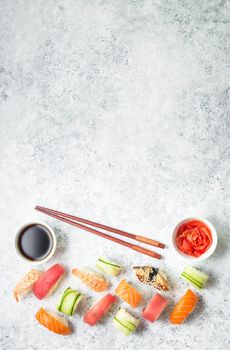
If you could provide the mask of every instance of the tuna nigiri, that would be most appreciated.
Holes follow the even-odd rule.
[[[42,299],[50,295],[57,287],[58,283],[65,273],[65,269],[59,264],[55,264],[44,273],[41,276],[35,284],[33,288],[34,295],[39,299]]]
[[[143,318],[144,318],[149,321],[152,322],[156,321],[166,306],[168,302],[168,299],[165,298],[157,293],[152,297],[152,298],[149,303],[146,307],[147,308],[143,309],[142,314]]]
[[[102,318],[106,311],[108,311],[111,306],[117,299],[116,297],[110,294],[107,294],[101,299],[97,302],[88,310],[84,316],[84,322],[92,326],[93,326]]]
[[[48,329],[53,332],[60,335],[67,335],[71,334],[71,330],[67,320],[63,317],[53,312],[45,310],[44,308],[39,308],[41,309],[37,312],[35,317],[40,324]]]
[[[139,305],[142,299],[142,296],[134,287],[127,283],[125,279],[123,279],[119,284],[116,289],[115,291],[118,296],[130,305],[135,308],[136,307]]]
[[[97,292],[101,292],[107,290],[108,288],[108,283],[102,275],[90,269],[80,269],[74,268],[72,271],[73,275],[77,277],[90,288],[95,291]]]
[[[18,302],[22,296],[24,296],[31,292],[35,283],[39,278],[41,274],[38,270],[34,269],[32,269],[22,278],[19,280],[14,289],[13,293],[16,300]]]
[[[174,324],[181,324],[186,318],[192,312],[196,306],[198,299],[197,295],[194,293],[193,293],[189,288],[183,297],[182,297],[175,307],[170,316],[170,322]]]

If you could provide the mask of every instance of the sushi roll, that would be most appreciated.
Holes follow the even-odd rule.
[[[90,288],[96,292],[100,292],[104,291],[108,289],[108,283],[102,275],[90,269],[81,269],[75,268],[72,270],[72,274],[77,277],[85,284]]]
[[[116,297],[110,294],[108,294],[103,297],[97,302],[88,310],[84,316],[84,322],[91,326],[94,326],[104,315],[109,309],[113,303],[115,303],[117,299]]]
[[[37,281],[39,278],[41,274],[41,272],[35,269],[32,269],[24,276],[19,280],[14,289],[13,294],[16,301],[18,302],[21,298],[22,297],[28,294],[32,291],[34,285]]]
[[[114,325],[116,328],[118,330],[127,336],[135,332],[140,322],[139,320],[134,317],[124,309],[122,308],[120,308],[118,312],[114,318]]]
[[[155,268],[151,266],[135,266],[137,267],[133,267],[134,272],[141,283],[147,284],[161,291],[169,291],[170,287],[167,278],[165,274],[157,268]]]
[[[68,323],[68,320],[61,316],[53,312],[47,310],[42,307],[41,307],[39,311],[37,312],[35,317],[40,324],[48,329],[53,332],[60,335],[67,335],[71,334],[71,329]]]
[[[183,272],[182,272],[180,277],[191,284],[198,289],[203,289],[205,286],[209,277],[209,276],[204,273],[193,267],[188,266],[186,267],[185,267]]]
[[[79,303],[83,298],[85,296],[78,291],[70,288],[67,288],[61,295],[58,302],[57,309],[59,311],[67,315],[73,316]]]
[[[48,296],[54,292],[58,285],[58,284],[65,273],[65,269],[59,264],[55,264],[44,273],[43,273],[34,285],[33,290],[34,295],[39,299],[43,299]]]
[[[103,257],[102,257],[100,258],[99,258],[96,264],[96,268],[103,273],[107,275],[114,276],[118,276],[122,269],[122,266],[118,265],[116,262],[112,261],[109,260]]]
[[[165,308],[168,302],[168,299],[165,298],[157,293],[152,297],[152,298],[148,304],[144,310],[143,308],[142,314],[143,318],[144,318],[149,321],[152,322],[156,321]]]
[[[142,299],[142,295],[131,285],[127,283],[125,279],[123,279],[119,284],[116,289],[115,292],[117,295],[131,306],[134,308],[138,306],[140,303]]]

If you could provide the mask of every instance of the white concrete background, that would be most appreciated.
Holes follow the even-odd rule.
[[[23,349],[76,349],[85,350],[118,349],[139,350],[161,349],[226,350],[230,348],[229,324],[230,312],[229,288],[230,284],[229,238],[230,220],[230,141],[230,83],[230,1],[117,0],[105,1],[75,0],[0,1],[0,207],[1,213],[0,228],[1,242],[0,249],[1,269],[0,350]],[[126,339],[113,328],[112,318],[117,306],[99,326],[90,328],[81,321],[84,307],[72,319],[74,334],[67,338],[54,335],[38,325],[33,315],[41,305],[55,306],[59,293],[67,286],[77,287],[86,293],[90,302],[96,295],[85,288],[69,274],[55,294],[42,303],[31,296],[18,304],[12,299],[12,290],[16,281],[30,268],[15,255],[13,244],[14,236],[20,225],[35,219],[41,219],[53,226],[58,236],[58,250],[53,260],[41,269],[56,261],[64,264],[68,270],[75,266],[92,266],[101,254],[115,259],[125,266],[127,279],[134,280],[130,266],[136,264],[151,264],[164,267],[170,278],[172,288],[169,307],[154,325],[142,322],[138,332]],[[204,216],[211,220],[218,230],[219,242],[216,254],[206,262],[198,265],[210,275],[210,284],[200,294],[200,301],[197,309],[182,326],[174,327],[168,323],[168,314],[175,303],[184,293],[189,286],[177,278],[184,264],[173,254],[170,238],[173,226],[181,219],[193,215]],[[35,212],[33,208],[37,204],[64,211],[158,239],[168,244],[163,260],[158,262],[70,227]],[[154,291],[137,283],[148,298]],[[112,291],[120,279],[112,281]],[[139,315],[141,308],[133,313]]]

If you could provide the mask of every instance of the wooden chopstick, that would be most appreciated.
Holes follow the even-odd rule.
[[[61,213],[63,214],[62,216],[57,212],[53,210],[49,210],[49,209],[38,206],[36,206],[35,209],[43,213],[59,220],[67,223],[71,225],[87,231],[101,237],[117,243],[121,245],[125,246],[140,253],[147,255],[154,258],[160,259],[161,255],[157,253],[152,251],[136,245],[106,234],[100,231],[90,228],[92,227],[85,226],[73,220],[77,220],[75,219],[71,219],[67,217],[64,217],[65,213]]]
[[[72,220],[75,221],[81,222],[86,224],[89,225],[103,229],[113,233],[127,237],[131,239],[160,248],[165,248],[165,245],[155,240],[150,239],[143,236],[137,235],[130,233],[105,225],[97,223],[96,222],[85,219],[71,215],[58,211],[47,208],[40,206],[36,206],[35,210],[44,210],[47,212],[67,218]]]

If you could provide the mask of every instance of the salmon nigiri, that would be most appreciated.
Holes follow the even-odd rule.
[[[136,307],[139,305],[142,299],[142,296],[134,287],[127,283],[125,279],[123,279],[119,284],[116,289],[115,292],[118,296],[130,305],[135,308]]]
[[[102,275],[90,269],[80,269],[74,268],[72,271],[73,275],[74,275],[77,277],[90,288],[95,291],[97,292],[101,292],[107,290],[108,288],[108,283]]]
[[[51,331],[57,334],[62,335],[67,335],[71,334],[71,330],[68,324],[68,320],[63,317],[55,313],[48,311],[41,307],[40,309],[35,316],[38,322],[45,327]]]
[[[181,324],[186,318],[195,308],[198,300],[198,296],[189,289],[188,289],[184,296],[181,298],[173,310],[170,316],[170,322],[174,324]]]

